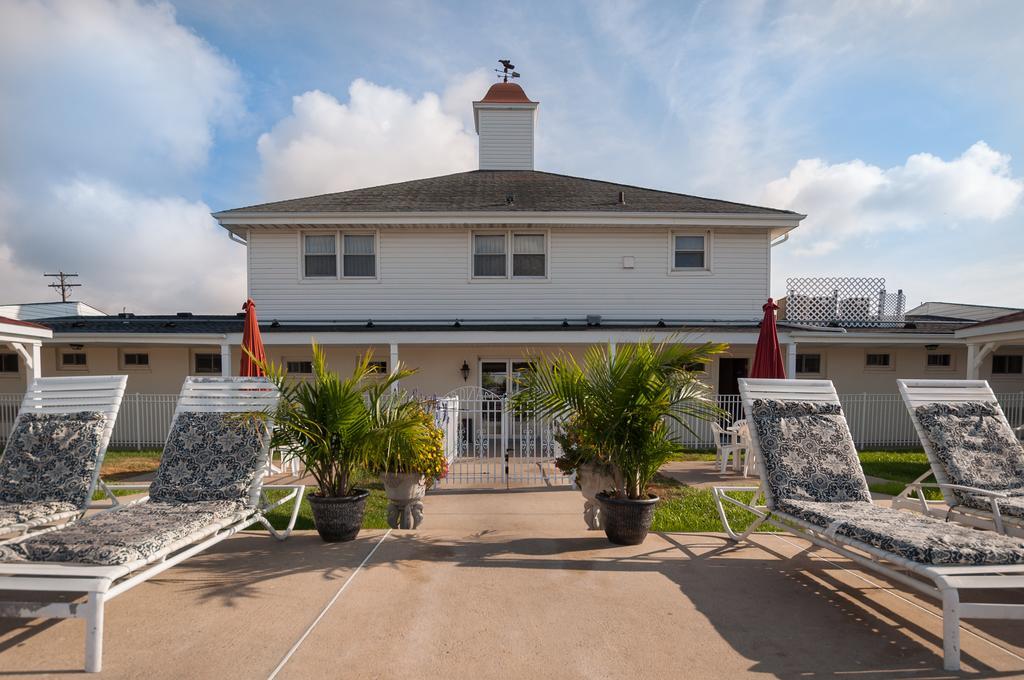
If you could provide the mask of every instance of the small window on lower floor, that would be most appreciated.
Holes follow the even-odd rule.
[[[222,374],[222,359],[220,353],[196,353],[194,357],[194,369],[196,374]]]
[[[952,359],[951,354],[945,353],[929,353],[927,356],[927,366],[930,368],[950,368],[952,365]]]
[[[85,352],[61,352],[61,368],[85,368],[87,364],[87,358]]]
[[[891,356],[887,353],[868,353],[866,356],[866,366],[873,368],[887,368],[891,366]]]
[[[698,373],[702,373],[706,372],[706,364],[701,362],[694,362],[686,365],[685,369],[687,372]]]
[[[1020,355],[992,355],[992,374],[996,375],[1015,374],[1020,374],[1024,373],[1024,356]]]
[[[313,374],[313,365],[311,360],[301,360],[299,361],[286,361],[286,369],[289,374]]]
[[[796,356],[796,373],[817,374],[821,373],[821,355],[817,353],[798,353]]]
[[[370,372],[380,374],[388,374],[387,360],[375,360],[369,362]]]
[[[14,353],[0,353],[0,374],[17,374],[19,371],[18,355]]]
[[[148,353],[131,352],[127,352],[123,354],[122,362],[125,369],[133,368],[149,368],[149,357]]]

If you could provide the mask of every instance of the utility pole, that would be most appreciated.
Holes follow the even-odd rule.
[[[81,287],[82,284],[74,283],[70,283],[69,279],[80,276],[76,273],[66,273],[62,271],[56,274],[45,273],[44,276],[59,279],[53,283],[47,285],[51,288],[59,289],[62,300],[62,302],[68,302],[71,293],[71,289],[75,287]]]

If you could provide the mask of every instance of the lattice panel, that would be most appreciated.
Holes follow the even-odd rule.
[[[814,277],[812,278],[787,278],[786,320],[790,322],[820,325],[863,326],[881,326],[902,323],[905,318],[905,297],[901,289],[893,294],[886,291],[885,278]]]

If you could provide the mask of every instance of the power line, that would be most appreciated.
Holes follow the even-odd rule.
[[[77,273],[69,273],[61,271],[57,273],[43,273],[44,277],[48,277],[60,280],[47,285],[47,288],[52,288],[60,291],[60,302],[67,302],[69,297],[71,297],[71,289],[76,288],[81,288],[83,284],[72,284],[67,281],[77,276]]]

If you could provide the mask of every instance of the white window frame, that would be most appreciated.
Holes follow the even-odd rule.
[[[816,372],[799,371],[796,367],[794,378],[801,376],[821,376],[825,375],[825,353],[821,351],[798,351],[796,356],[803,355],[817,355],[819,358],[819,370]],[[796,361],[796,365],[798,368],[798,358]],[[890,354],[890,362],[891,360],[891,352]]]
[[[309,229],[300,231],[297,236],[298,240],[297,244],[298,282],[302,284],[313,284],[329,282],[336,282],[367,283],[380,281],[380,229],[346,229],[324,230]],[[334,276],[320,276],[308,277],[305,273],[305,239],[306,235],[333,235],[335,239],[335,264],[336,272]],[[344,276],[344,235],[358,235],[367,236],[372,235],[374,240],[374,276]]]
[[[955,353],[951,351],[946,350],[926,351],[925,356],[925,368],[927,371],[938,372],[948,372],[955,371],[957,363]],[[931,355],[948,355],[950,358],[950,362],[948,366],[934,366],[928,364],[928,357]]]
[[[713,231],[709,229],[674,229],[669,231],[668,238],[668,274],[674,276],[695,276],[708,275],[712,273],[713,241]],[[704,268],[690,267],[676,268],[675,263],[675,242],[676,236],[702,236],[704,240]]]
[[[190,354],[189,375],[197,375],[201,376],[206,375],[221,375],[223,371],[223,356],[219,351],[213,350],[192,350]],[[221,370],[215,371],[202,372],[200,373],[197,368],[196,361],[197,356],[201,354],[208,354],[217,356],[222,363]]]
[[[863,367],[866,372],[890,372],[895,370],[896,358],[895,353],[891,350],[885,350],[867,349],[864,353]],[[868,365],[867,361],[867,356],[871,354],[889,355],[889,364],[886,366]]]
[[[313,375],[313,369],[312,365],[313,361],[312,357],[306,356],[301,357],[284,357],[282,360],[284,366],[287,369],[289,363],[308,362],[311,364],[311,371],[308,373],[300,373],[296,372],[294,373],[289,370],[289,375],[299,376],[304,377]]]
[[[151,371],[152,361],[152,353],[147,349],[137,349],[132,348],[128,349],[120,349],[118,353],[118,361],[120,369],[124,371],[142,372]],[[127,354],[143,354],[147,355],[149,363],[143,366],[137,365],[129,365],[124,361]]]
[[[56,365],[58,371],[73,372],[83,372],[89,370],[89,363],[88,352],[84,349],[79,350],[68,348],[57,348]],[[79,365],[65,365],[62,357],[66,354],[81,354],[85,356],[85,364]]]
[[[510,281],[519,282],[550,282],[551,260],[551,241],[549,229],[535,228],[516,228],[514,229],[482,229],[470,230],[468,236],[468,281],[475,283],[506,283]],[[544,276],[513,276],[513,257],[514,235],[542,235],[544,239]],[[505,246],[506,268],[504,276],[475,276],[475,239],[476,235],[503,235],[505,240]]]

